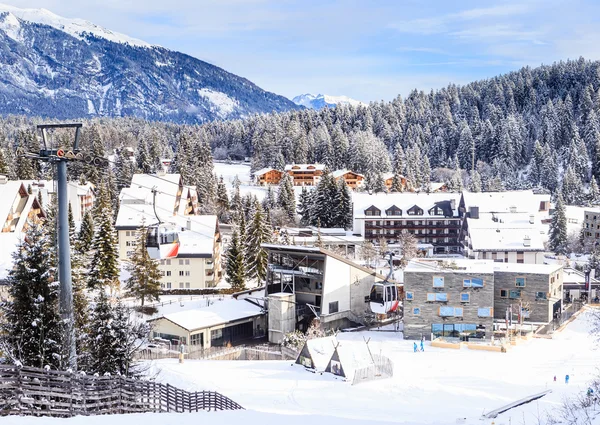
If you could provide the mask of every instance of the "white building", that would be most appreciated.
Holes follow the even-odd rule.
[[[550,195],[535,194],[530,190],[523,191],[495,192],[474,193],[463,191],[459,209],[464,218],[460,239],[464,246],[464,254],[470,258],[477,259],[489,259],[500,262],[536,264],[543,264],[544,260],[545,246],[547,239],[547,225],[543,223],[547,220],[550,203]]]
[[[217,216],[213,215],[192,215],[197,209],[197,197],[194,189],[182,185],[180,175],[157,176],[136,174],[130,188],[124,188],[120,195],[120,205],[115,227],[118,233],[119,259],[126,260],[133,255],[137,239],[137,230],[143,225],[152,225],[158,223],[157,214],[161,222],[174,224],[178,229],[180,244],[177,258],[160,260],[160,269],[163,276],[161,283],[162,289],[202,289],[216,286],[222,276],[221,263],[221,253],[222,245]],[[152,188],[157,190],[155,201]],[[155,213],[154,202],[156,202],[156,215]]]
[[[364,242],[364,238],[342,228],[318,228],[314,226],[309,226],[304,228],[300,228],[284,227],[279,230],[279,237],[281,241],[286,233],[291,245],[310,246],[315,246],[320,239],[321,245],[325,248],[346,256],[356,258],[357,252],[357,247],[361,246]]]

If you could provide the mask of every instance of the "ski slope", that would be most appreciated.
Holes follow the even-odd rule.
[[[337,337],[341,342],[352,340],[357,344],[371,337],[370,348],[374,354],[382,354],[394,361],[394,378],[353,385],[329,374],[313,374],[290,361],[187,361],[181,365],[175,360],[162,360],[151,363],[150,373],[158,380],[188,390],[216,390],[238,402],[248,410],[241,412],[212,413],[205,417],[221,425],[238,424],[323,424],[371,424],[386,423],[446,425],[459,423],[485,425],[545,423],[546,414],[559,408],[564,398],[586,391],[588,383],[597,372],[598,358],[595,340],[590,335],[589,314],[583,313],[552,340],[536,339],[514,348],[505,354],[479,351],[435,349],[426,343],[424,353],[413,353],[411,341],[401,340],[401,333],[385,332],[340,333]],[[118,417],[78,418],[65,421],[68,425],[120,425],[133,420],[131,416]],[[549,389],[553,391],[540,399],[504,412],[494,419],[481,419],[481,415]],[[44,418],[10,418],[1,422],[19,425],[62,423]],[[169,414],[144,415],[143,420],[146,425],[170,422]],[[180,425],[202,422],[194,416],[182,414],[173,419]],[[564,384],[565,374],[570,374],[570,384]]]

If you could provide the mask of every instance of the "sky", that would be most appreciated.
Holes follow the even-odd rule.
[[[82,18],[112,30],[199,58],[250,80],[264,89],[290,98],[303,93],[345,95],[364,102],[394,99],[398,95],[406,96],[414,88],[427,91],[452,83],[460,84],[491,77],[527,66],[537,66],[571,58],[600,59],[600,0],[449,1],[445,0],[298,0],[4,0],[15,7],[45,8],[61,16]]]

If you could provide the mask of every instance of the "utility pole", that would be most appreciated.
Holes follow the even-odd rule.
[[[73,302],[70,245],[68,215],[68,195],[67,162],[72,161],[79,161],[95,166],[108,166],[108,161],[104,158],[95,158],[88,154],[84,154],[79,151],[79,143],[81,123],[65,123],[61,124],[43,124],[36,126],[42,136],[43,148],[37,153],[18,151],[17,154],[28,158],[47,162],[57,166],[57,189],[58,223],[57,229],[58,235],[58,267],[59,289],[59,302],[61,319],[66,325],[64,352],[68,354],[68,366],[73,370],[77,370],[77,358],[74,329]],[[72,149],[52,148],[49,144],[47,129],[75,129],[74,141]]]

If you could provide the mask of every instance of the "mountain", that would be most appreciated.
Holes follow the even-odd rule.
[[[101,116],[111,117],[132,116],[153,120],[171,121],[181,123],[200,123],[217,119],[243,118],[256,113],[279,112],[301,108],[284,97],[263,90],[248,80],[190,56],[107,30],[85,20],[63,18],[43,9],[20,9],[0,4],[0,114],[23,114],[65,119]]]
[[[367,106],[367,104],[350,98],[346,96],[334,96],[319,94],[320,95],[304,94],[295,97],[291,100],[297,105],[312,109],[321,109],[325,107],[334,107],[339,104],[345,105],[360,106],[358,105]]]

